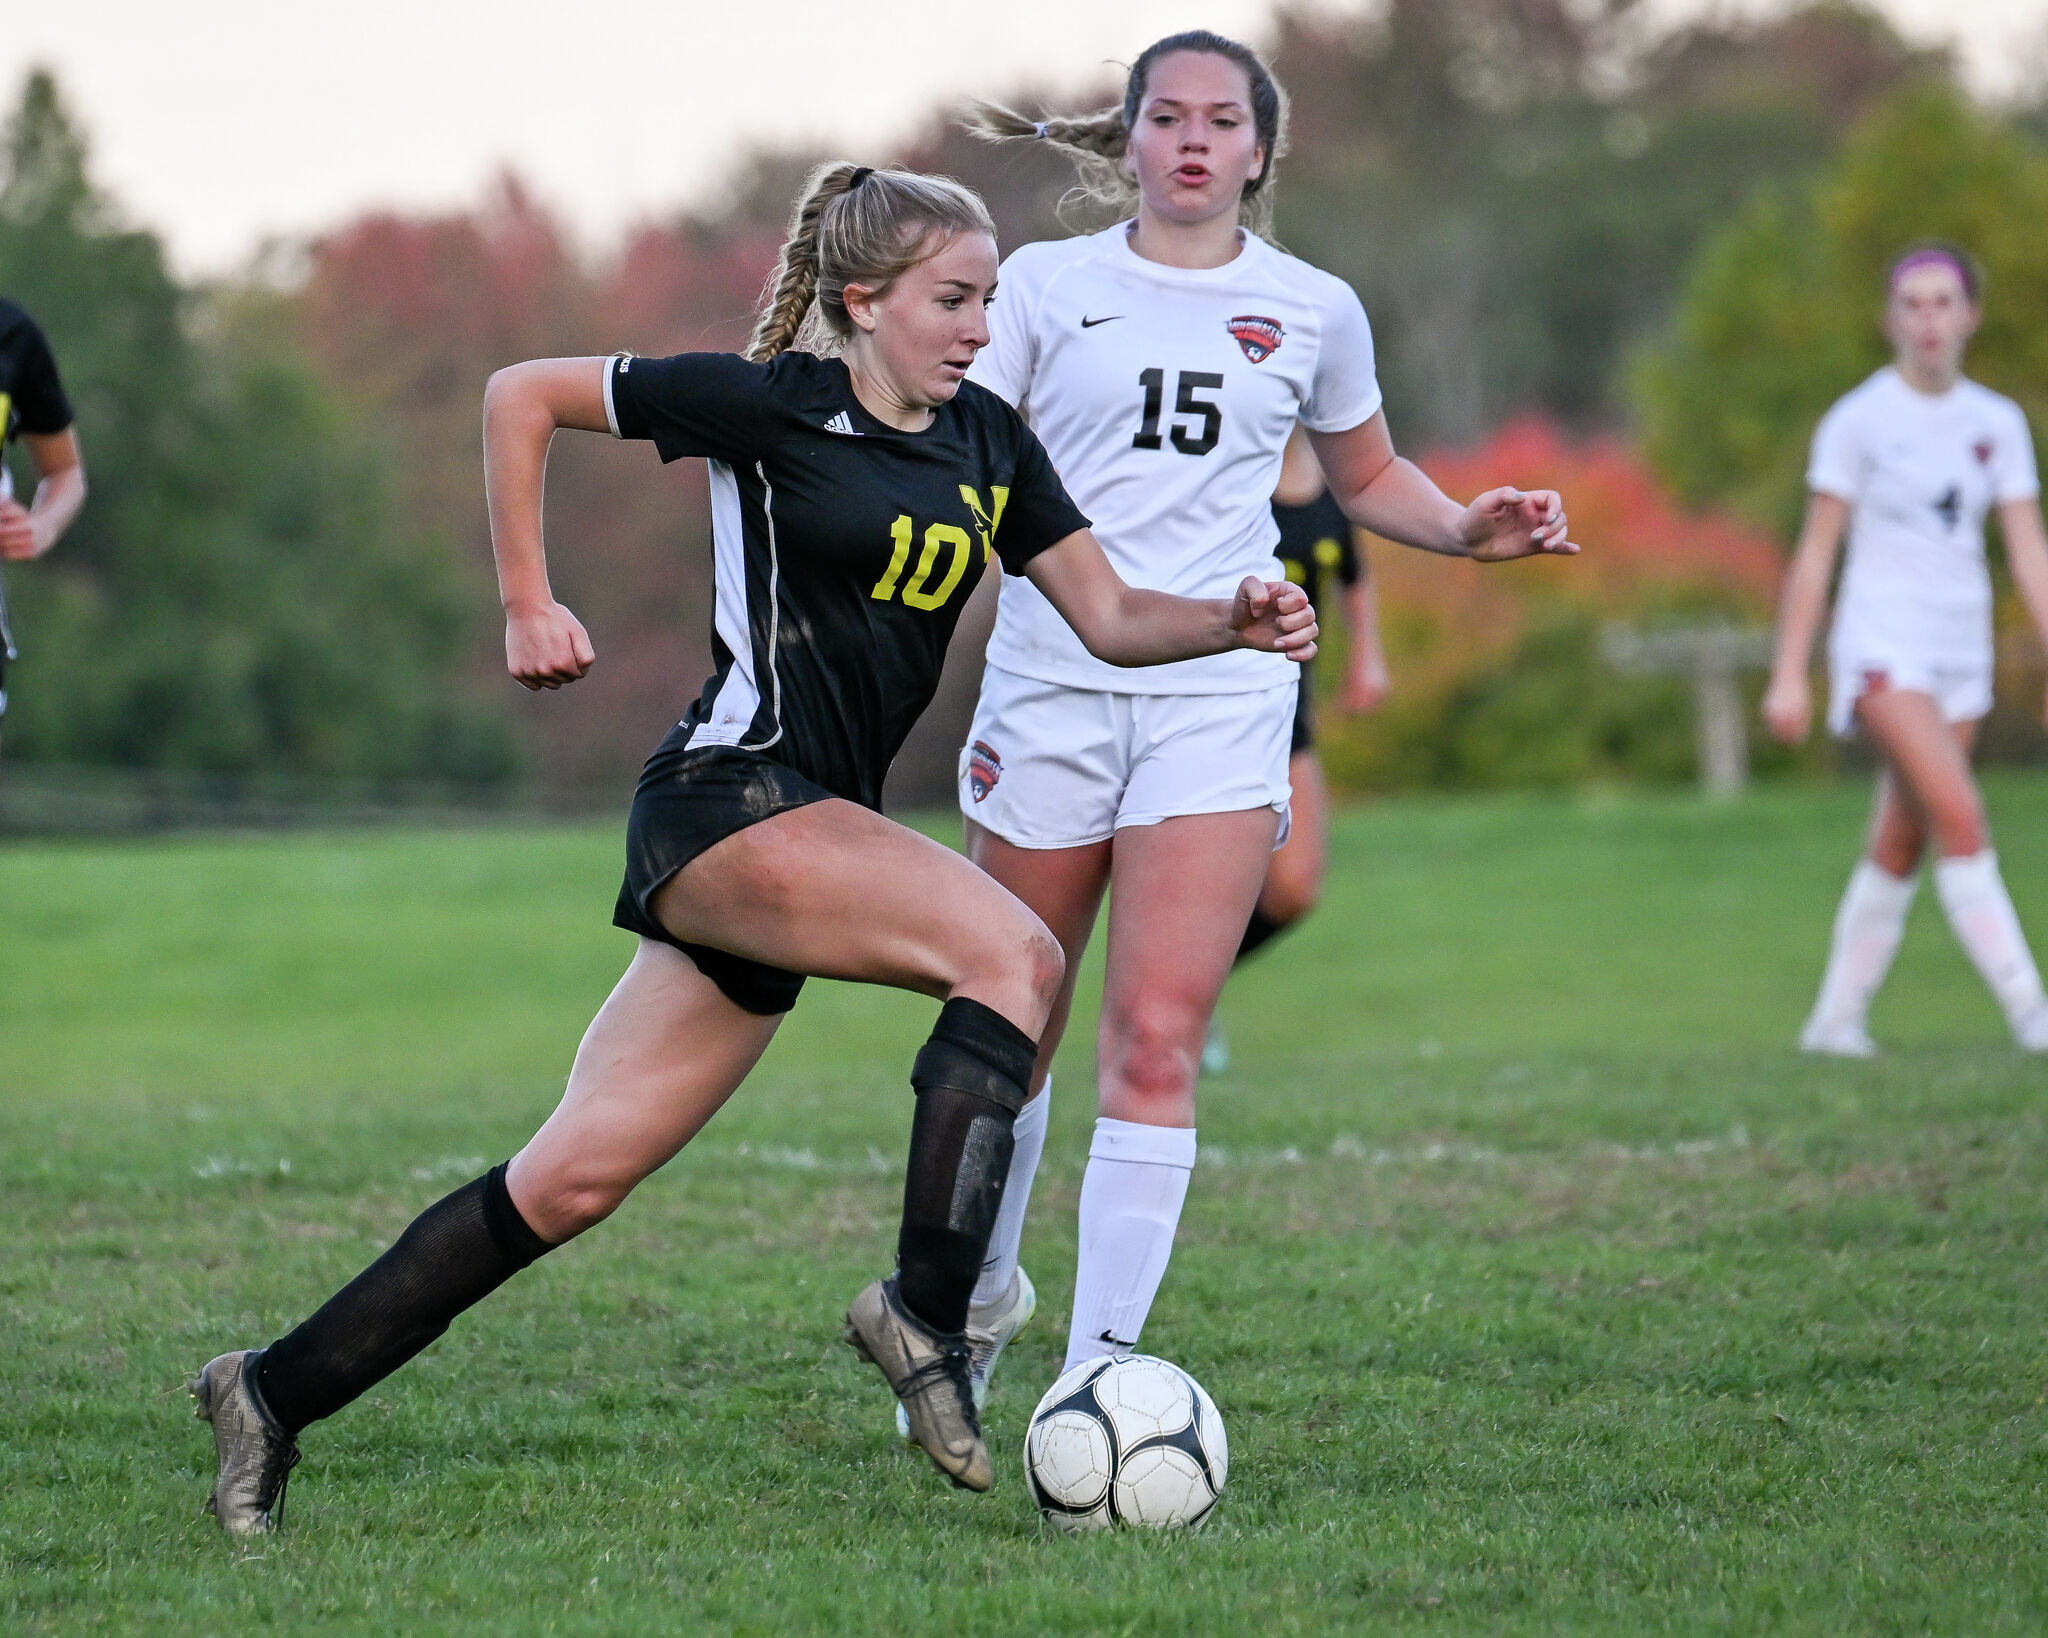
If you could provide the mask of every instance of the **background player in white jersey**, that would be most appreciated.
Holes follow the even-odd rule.
[[[1399,542],[1486,561],[1570,550],[1559,496],[1502,487],[1463,508],[1394,452],[1381,406],[1370,327],[1352,290],[1265,241],[1272,163],[1284,146],[1283,93],[1252,50],[1211,33],[1189,32],[1154,43],[1133,64],[1122,104],[1093,116],[1035,122],[993,107],[976,116],[982,136],[1048,139],[1074,152],[1095,196],[1136,206],[1130,218],[1102,233],[1023,247],[1008,259],[975,377],[1022,409],[1122,575],[1133,584],[1201,596],[1251,573],[1277,574],[1272,497],[1290,430],[1301,421],[1347,517]],[[1040,914],[1069,955],[1069,980],[1045,1032],[1012,1172],[969,1328],[984,1362],[1031,1307],[1015,1258],[1028,1181],[1043,1142],[1045,1073],[1071,1004],[1071,981],[1106,889],[1110,892],[1107,976],[1098,1050],[1100,1113],[1080,1201],[1080,1255],[1067,1364],[1135,1345],[1168,1258],[1195,1153],[1194,1089],[1205,1028],[1253,908],[1286,812],[1295,684],[1285,662],[1246,654],[1119,672],[1093,662],[1031,589],[1005,590],[960,778],[970,855]]]
[[[1995,994],[2021,1046],[2048,1052],[2048,1000],[2001,877],[1969,759],[1976,725],[1992,704],[1992,591],[1984,555],[1984,519],[1995,507],[2013,579],[2048,647],[2048,559],[2030,431],[2019,406],[1960,375],[1965,349],[1979,322],[1979,276],[1966,253],[1930,244],[1907,252],[1893,266],[1884,322],[1896,359],[1837,402],[1816,430],[1808,476],[1810,507],[1785,585],[1775,665],[1763,709],[1773,733],[1795,744],[1810,730],[1809,658],[1845,529],[1849,544],[1829,642],[1830,728],[1840,736],[1860,725],[1883,759],[1869,841],[1838,909],[1826,974],[1800,1042],[1807,1051],[1865,1057],[1875,1050],[1866,1028],[1867,1009],[1899,946],[1923,851],[1934,842],[1936,891],[1955,935]]]

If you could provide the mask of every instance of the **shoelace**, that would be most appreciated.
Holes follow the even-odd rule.
[[[898,1398],[907,1402],[912,1392],[921,1389],[928,1380],[947,1378],[961,1392],[970,1423],[979,1431],[969,1380],[969,1350],[964,1344],[952,1344],[942,1349],[938,1356],[914,1368],[903,1380]]]
[[[302,1454],[295,1443],[279,1439],[265,1430],[264,1436],[267,1458],[278,1444],[283,1444],[285,1451],[282,1470],[277,1479],[276,1487],[263,1511],[269,1516],[273,1528],[281,1528],[284,1517],[284,1504],[291,1474],[302,1459]]]

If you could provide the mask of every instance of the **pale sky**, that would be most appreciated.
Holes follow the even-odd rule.
[[[1259,40],[1269,0],[1055,0],[936,4],[920,0],[589,0],[565,7],[556,0],[179,0],[15,0],[0,21],[0,100],[10,104],[31,65],[50,65],[93,140],[96,172],[138,223],[162,232],[185,271],[220,272],[241,264],[265,237],[309,234],[369,207],[454,208],[473,202],[501,166],[516,168],[593,249],[609,244],[626,224],[713,196],[736,154],[753,144],[829,140],[857,158],[882,150],[944,98],[1038,84],[1054,94],[1087,84],[1161,34],[1196,25]],[[1884,7],[1914,39],[1958,39],[1972,83],[1993,94],[2011,88],[2048,44],[2041,0],[1885,0]],[[1714,0],[1652,0],[1664,14],[1706,11]],[[1721,0],[1721,12],[1772,10],[1772,0]],[[1322,0],[1328,10],[1364,9],[1372,0]]]

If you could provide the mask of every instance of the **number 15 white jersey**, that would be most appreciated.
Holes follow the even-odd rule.
[[[1370,327],[1356,294],[1344,282],[1246,234],[1240,255],[1220,268],[1189,270],[1149,262],[1130,249],[1127,223],[1093,235],[1023,246],[1005,261],[990,316],[991,338],[970,375],[1020,409],[1126,583],[1192,597],[1229,597],[1246,574],[1281,579],[1270,502],[1287,438],[1296,419],[1318,432],[1345,431],[1370,419],[1381,407]],[[1030,581],[1010,577],[1002,587],[989,664],[1026,677],[1089,690],[1139,694],[1230,693],[1276,687],[1294,679],[1297,667],[1280,656],[1245,650],[1145,668],[1120,668],[1095,659]]]

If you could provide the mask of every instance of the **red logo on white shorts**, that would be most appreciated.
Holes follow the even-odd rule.
[[[970,747],[968,763],[968,779],[973,800],[978,804],[983,801],[1001,777],[1001,763],[997,752],[984,742],[976,741]]]

